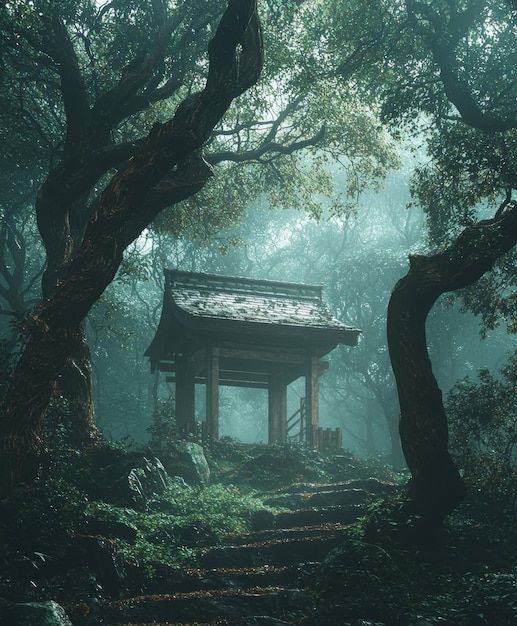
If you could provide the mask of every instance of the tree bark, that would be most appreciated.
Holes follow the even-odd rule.
[[[59,201],[59,192],[54,193],[46,188],[44,193],[40,193],[37,202],[37,209],[41,230],[44,234],[43,240],[45,245],[47,262],[42,281],[42,295],[44,300],[51,298],[66,275],[69,266],[81,244],[88,218],[87,202],[85,197],[73,204],[66,213],[48,218],[52,211],[52,205]],[[76,342],[71,351],[70,357],[66,360],[57,382],[58,393],[66,400],[72,421],[66,425],[70,436],[70,441],[78,447],[101,436],[95,424],[95,416],[93,396],[91,355],[86,336],[85,324],[83,320],[77,334]],[[57,178],[58,172],[53,172],[49,179]],[[45,220],[45,229],[41,226]]]
[[[41,470],[44,451],[41,437],[44,415],[59,375],[80,341],[83,320],[92,306],[112,280],[122,260],[123,251],[142,231],[161,209],[179,202],[200,190],[212,174],[199,151],[233,100],[254,84],[260,76],[263,60],[261,29],[255,0],[230,0],[228,7],[209,46],[209,68],[205,88],[200,92],[189,96],[178,108],[173,118],[167,123],[154,126],[142,147],[126,167],[115,175],[96,203],[81,244],[52,296],[43,302],[37,314],[32,317],[33,328],[10,385],[0,418],[0,496],[9,494],[16,482],[35,480]]]
[[[388,346],[396,380],[400,405],[400,433],[404,454],[412,476],[408,486],[408,494],[415,513],[421,516],[433,526],[439,526],[447,514],[451,512],[465,496],[466,488],[448,451],[448,427],[440,389],[434,376],[427,348],[425,326],[427,315],[440,295],[472,284],[491,268],[496,261],[517,243],[517,204],[512,202],[507,211],[494,219],[482,221],[469,227],[444,251],[433,256],[410,256],[410,271],[396,285],[392,293],[388,309]]]
[[[95,423],[95,415],[91,357],[90,348],[87,341],[85,324],[83,320],[79,326],[79,330],[75,344],[58,379],[58,390],[67,401],[71,419],[71,423],[67,425],[71,444],[80,447],[101,438],[101,434]]]

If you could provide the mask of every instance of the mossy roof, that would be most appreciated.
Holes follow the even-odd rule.
[[[315,350],[321,357],[339,344],[356,345],[360,331],[342,322],[332,315],[322,299],[322,287],[311,285],[171,270],[165,270],[165,284],[162,314],[156,334],[145,354],[150,357],[152,366],[162,360],[174,359],[177,354],[190,353],[205,345],[272,346],[276,348]]]
[[[168,270],[166,274],[166,288],[177,307],[190,316],[197,318],[206,318],[258,324],[281,325],[316,328],[338,329],[353,332],[358,330],[343,323],[332,315],[322,299],[322,286],[317,286],[275,281],[175,271]]]

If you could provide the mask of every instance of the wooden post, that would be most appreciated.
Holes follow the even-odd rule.
[[[268,443],[285,442],[287,438],[287,386],[282,377],[277,374],[271,374],[268,386]]]
[[[316,433],[319,422],[319,408],[318,404],[319,400],[319,357],[314,353],[310,353],[307,358],[306,363],[305,385],[306,419],[307,443],[313,446],[317,446]]]
[[[218,439],[219,435],[219,360],[218,349],[212,346],[208,346],[206,352],[206,430],[208,438]]]
[[[176,409],[176,424],[181,435],[184,436],[195,433],[196,428],[195,423],[195,388],[194,377],[191,365],[187,357],[183,356],[176,360],[176,395],[175,399]]]
[[[343,440],[343,430],[341,427],[337,427],[336,430],[336,444],[335,444],[337,449],[341,449],[342,448]]]

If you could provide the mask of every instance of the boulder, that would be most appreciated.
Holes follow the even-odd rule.
[[[4,612],[0,614],[0,618],[5,615],[6,623],[10,626],[72,626],[72,623],[61,606],[51,599],[50,601],[12,604],[6,607]]]
[[[162,494],[167,489],[167,473],[162,463],[158,458],[148,459],[145,457],[141,457],[140,462],[133,467],[129,472],[127,476],[127,485],[132,494],[132,498],[136,504],[144,505],[153,496]]]
[[[89,472],[84,472],[85,480],[81,488],[85,490],[90,499],[106,501],[121,506],[145,505],[147,501],[157,495],[161,495],[168,487],[169,478],[162,462],[151,454],[146,454],[110,448],[105,446],[90,451],[88,461]]]
[[[124,559],[114,541],[95,536],[81,535],[76,535],[71,541],[67,556],[68,560],[68,567],[71,569],[78,564],[87,562],[95,576],[98,586],[102,589],[104,594],[116,598],[120,593],[125,574],[124,569]]]
[[[205,486],[209,484],[210,480],[210,470],[202,446],[192,442],[182,441],[178,441],[172,446],[168,455],[163,458],[168,473],[172,476],[177,476],[182,478],[190,485],[198,485]]]

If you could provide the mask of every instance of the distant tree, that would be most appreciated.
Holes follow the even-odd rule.
[[[46,158],[38,148],[38,138],[36,133],[25,127],[23,119],[16,119],[13,100],[18,96],[11,89],[9,74],[5,67],[0,79],[0,138],[3,148],[0,158],[0,331],[12,351],[16,343],[18,332],[17,324],[31,306],[35,305],[40,299],[40,281],[44,266],[44,251],[39,238],[33,209],[36,195],[41,181],[42,171]]]

